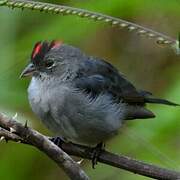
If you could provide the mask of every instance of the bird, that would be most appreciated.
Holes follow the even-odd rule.
[[[32,77],[28,89],[28,98],[32,110],[45,125],[50,130],[56,135],[61,137],[67,141],[88,146],[93,147],[106,141],[116,135],[123,124],[129,120],[154,118],[155,116],[153,112],[146,108],[146,104],[150,103],[177,106],[179,105],[167,100],[153,97],[152,93],[144,90],[138,89],[117,69],[113,65],[102,59],[88,55],[78,48],[64,43],[61,41],[53,40],[51,41],[40,41],[36,43],[32,51],[28,65],[22,72],[20,77]]]

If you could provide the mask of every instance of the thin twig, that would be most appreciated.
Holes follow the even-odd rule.
[[[99,157],[98,161],[115,167],[130,171],[131,172],[145,176],[161,180],[180,180],[180,172],[177,172],[163,168],[161,168],[157,166],[149,164],[143,162],[123,155],[119,155],[111,153],[112,152],[103,151]],[[84,146],[73,144],[69,144],[65,143],[63,144],[62,145],[62,149],[66,152],[71,155],[74,155],[82,158],[91,159],[92,155],[92,151],[88,150],[90,149]]]
[[[72,158],[68,155],[52,142],[45,136],[44,136],[38,132],[32,129],[22,125],[22,124],[2,114],[0,114],[0,126],[5,130],[0,129],[0,135],[1,137],[5,137],[6,140],[19,141],[26,144],[30,144],[37,148],[43,152],[47,155],[54,161],[58,164],[58,166],[62,168],[66,173],[69,177],[70,179],[75,180],[87,180],[89,179],[87,175],[85,173],[79,166],[76,162],[72,160]],[[9,132],[11,131],[12,133]]]
[[[59,148],[55,145],[45,136],[34,130],[30,128],[25,128],[23,125],[16,121],[1,114],[0,115],[0,127],[2,127],[0,130],[0,137],[4,136],[6,140],[10,140],[23,143],[32,145],[36,147],[45,153],[61,167],[63,163],[65,162],[61,160],[62,155],[61,152],[59,154]],[[162,168],[139,161],[123,155],[119,155],[108,152],[104,150],[103,150],[98,160],[100,162],[116,167],[135,173],[145,176],[157,179],[166,180],[180,180],[180,172],[178,172]],[[71,143],[63,143],[62,142],[61,147],[64,151],[70,155],[75,155],[75,156],[84,158],[88,159],[92,159],[92,149],[84,146]],[[16,134],[9,132],[10,131],[15,130]],[[67,154],[66,156],[65,154],[65,160],[66,158]],[[74,180],[75,178],[77,176],[74,176]],[[73,165],[74,167],[74,162]]]
[[[122,19],[103,14],[83,9],[66,6],[48,3],[31,1],[19,0],[0,0],[0,6],[7,6],[11,8],[17,8],[26,9],[37,10],[41,12],[53,13],[56,14],[69,15],[78,16],[82,18],[85,18],[97,21],[101,21],[116,27],[125,28],[130,31],[135,32],[140,35],[144,35],[146,37],[150,38],[155,39],[158,44],[164,45],[168,45],[174,49],[176,53],[176,54],[180,54],[179,40],[174,39],[168,36],[137,24],[123,20]]]

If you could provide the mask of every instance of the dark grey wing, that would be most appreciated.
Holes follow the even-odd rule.
[[[144,103],[144,96],[139,93],[136,89],[123,75],[119,73],[117,69],[115,68],[110,64],[102,60],[91,58],[87,60],[86,60],[81,63],[80,68],[75,79],[75,86],[80,89],[86,91],[84,92],[90,93],[95,96],[99,94],[100,93],[108,93],[116,100],[121,100],[127,103],[145,104]]]
[[[119,73],[117,69],[113,67],[110,63],[106,62],[103,60],[96,59],[90,57],[87,61],[87,59],[81,62],[79,70],[76,77],[74,81],[75,83],[75,87],[76,87],[85,91],[88,93],[90,93],[94,96],[98,95],[100,93],[108,93],[116,100],[125,102],[129,104],[136,104],[142,106],[146,103],[152,103],[169,105],[174,106],[178,106],[179,104],[174,103],[170,101],[164,99],[154,98],[150,92],[142,90],[137,90],[133,85],[133,84],[128,81],[123,74]]]
[[[115,68],[110,64],[102,60],[94,59],[95,58],[91,58],[82,62],[81,61],[79,72],[78,70],[77,75],[73,82],[75,87],[82,90],[92,96],[96,97],[98,94],[103,93],[109,94],[112,98],[114,100],[120,102],[124,102],[128,104],[129,104],[127,111],[127,115],[125,119],[127,120],[138,119],[152,118],[156,116],[150,111],[144,107],[145,103],[157,103],[161,104],[172,105],[174,106],[178,104],[176,104],[166,100],[162,99],[153,98],[151,93],[143,90],[138,90],[123,76],[125,75],[120,74],[116,68]]]

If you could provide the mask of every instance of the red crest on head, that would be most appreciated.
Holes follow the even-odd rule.
[[[55,40],[54,41],[48,42],[47,41],[41,42],[40,41],[36,43],[33,49],[31,56],[31,60],[37,63],[38,61],[43,59],[46,54],[47,53],[52,49],[59,48],[61,46],[62,42],[63,41],[59,41]]]
[[[34,47],[31,58],[33,59],[40,51],[42,46],[41,42],[37,42]]]

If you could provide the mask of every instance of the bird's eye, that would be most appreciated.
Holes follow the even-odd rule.
[[[52,66],[53,68],[54,62],[55,61],[49,60],[45,62],[45,67],[48,69],[50,69]]]

